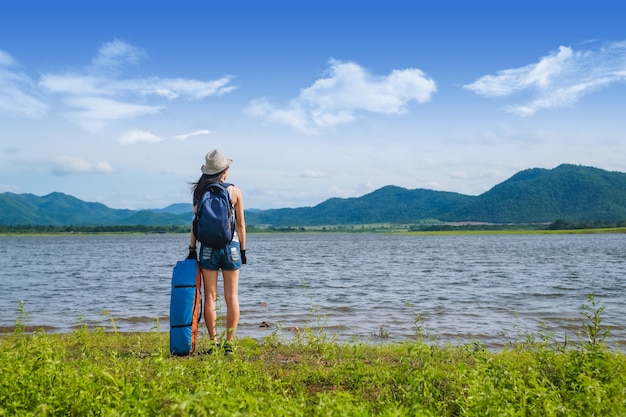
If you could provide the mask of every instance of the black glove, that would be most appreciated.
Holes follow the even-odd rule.
[[[197,255],[196,248],[191,248],[190,246],[189,251],[189,253],[187,258],[185,259],[192,259],[197,260]]]
[[[243,264],[244,266],[247,262],[246,255],[246,250],[244,249],[245,250],[240,250],[241,254],[242,265]]]

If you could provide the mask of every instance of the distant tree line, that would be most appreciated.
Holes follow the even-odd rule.
[[[428,225],[414,225],[409,227],[409,231],[473,231],[506,230],[539,230],[546,229],[546,224],[464,224],[460,225],[448,224],[430,224]]]
[[[247,233],[277,233],[312,232],[387,232],[395,230],[422,231],[477,231],[500,230],[566,230],[611,228],[626,227],[626,220],[615,222],[601,220],[585,221],[570,221],[558,219],[549,224],[465,224],[461,225],[445,224],[420,224],[401,227],[374,225],[313,227],[260,227],[253,225],[247,225]],[[175,225],[150,226],[146,225],[119,225],[97,226],[70,226],[18,225],[12,226],[0,225],[0,234],[63,234],[80,233],[85,234],[108,233],[131,233],[154,234],[177,233],[187,233],[191,230],[189,226]]]
[[[585,229],[608,228],[622,227],[626,227],[626,220],[622,220],[618,222],[605,221],[601,220],[587,221],[568,221],[561,219],[557,219],[547,227],[551,230],[564,230]]]
[[[99,226],[58,226],[26,225],[20,225],[12,226],[0,225],[0,233],[9,234],[54,234],[77,233],[145,233],[149,234],[154,233],[186,233],[190,231],[190,226],[171,225],[157,226],[135,225],[121,225]]]
[[[585,221],[567,221],[562,219],[558,219],[549,224],[472,224],[456,225],[446,224],[424,225],[414,225],[409,227],[409,231],[469,231],[478,230],[482,231],[487,230],[564,230],[587,229],[596,229],[609,228],[626,227],[626,220],[615,222],[601,220]]]

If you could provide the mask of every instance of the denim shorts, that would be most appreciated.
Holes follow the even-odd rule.
[[[242,266],[242,262],[240,252],[240,245],[238,241],[233,241],[225,247],[216,249],[201,245],[199,257],[200,264],[203,269],[210,270],[239,270]]]

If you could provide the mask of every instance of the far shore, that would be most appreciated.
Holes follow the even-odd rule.
[[[531,228],[516,228],[510,225],[502,228],[495,226],[479,226],[471,225],[454,226],[439,230],[412,230],[410,226],[383,224],[380,225],[320,226],[309,227],[271,228],[250,227],[247,231],[248,234],[311,234],[334,233],[359,234],[365,233],[409,235],[467,235],[490,234],[504,234],[509,235],[522,234],[626,234],[626,227],[563,229]],[[104,230],[100,231],[82,231],[79,229],[70,231],[31,230],[27,231],[0,231],[0,237],[13,236],[60,236],[83,235],[136,235],[159,234],[187,234],[189,231],[137,231],[133,230],[121,231]]]

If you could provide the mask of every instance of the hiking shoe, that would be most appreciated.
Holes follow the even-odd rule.
[[[210,355],[214,353],[216,351],[220,349],[220,344],[218,343],[220,342],[211,344],[211,346],[205,349],[201,350],[197,352],[200,355]]]
[[[233,348],[233,346],[231,342],[225,342],[223,346],[224,351],[224,355],[231,355],[234,353]]]

